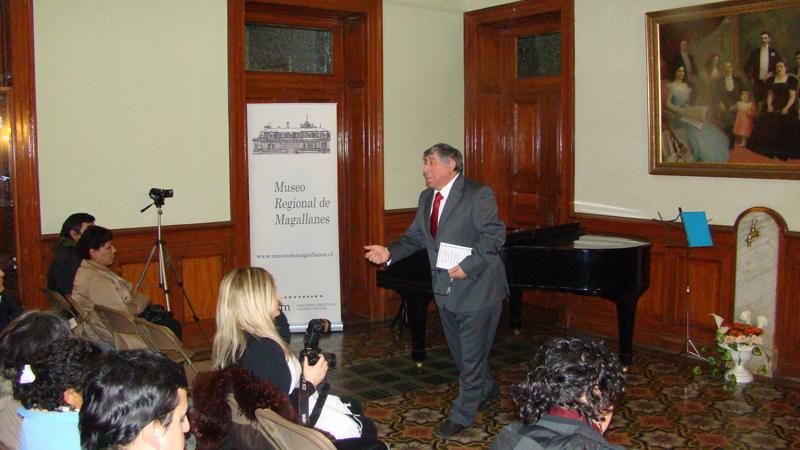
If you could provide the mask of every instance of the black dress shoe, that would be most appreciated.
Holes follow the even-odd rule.
[[[462,431],[467,428],[466,426],[459,424],[453,422],[447,419],[438,426],[434,433],[435,436],[439,438],[448,438],[454,436]]]
[[[499,385],[495,384],[489,394],[485,399],[480,402],[479,407],[482,410],[488,407],[489,404],[500,397],[500,390]]]

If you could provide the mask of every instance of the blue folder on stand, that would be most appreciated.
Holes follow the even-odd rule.
[[[711,247],[713,244],[707,219],[704,211],[692,212],[681,211],[681,216],[687,238],[688,246],[692,248],[697,247]]]

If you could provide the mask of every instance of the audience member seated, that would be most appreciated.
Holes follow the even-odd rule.
[[[258,379],[266,380],[277,387],[280,391],[288,394],[293,404],[298,404],[301,376],[310,386],[311,395],[308,405],[309,415],[313,410],[320,392],[314,392],[318,387],[323,393],[328,391],[322,387],[328,368],[328,363],[321,355],[316,364],[310,365],[306,357],[301,364],[280,336],[274,321],[280,315],[280,301],[273,277],[263,268],[242,268],[230,272],[223,278],[220,288],[216,317],[217,330],[213,344],[213,354],[214,368],[220,370],[237,364],[248,370]],[[361,409],[355,400],[343,402],[338,396],[327,395],[318,420],[312,426],[335,437],[336,448],[385,448],[385,444],[377,440],[377,429],[374,423],[361,415]]]
[[[524,379],[513,389],[513,398],[520,418],[503,429],[492,446],[492,450],[569,449],[622,449],[609,443],[602,437],[610,422],[614,405],[624,395],[624,373],[618,357],[603,341],[586,341],[575,338],[554,338],[539,349]]]
[[[113,345],[114,340],[94,310],[94,305],[102,305],[109,308],[128,312],[132,315],[138,315],[147,320],[168,327],[180,338],[181,334],[180,324],[165,310],[159,305],[151,305],[150,300],[145,294],[132,292],[132,285],[110,269],[115,259],[116,250],[113,245],[113,235],[111,231],[99,226],[90,226],[84,232],[78,243],[78,251],[83,259],[75,277],[72,298],[74,302],[87,312],[99,336],[91,336],[95,332],[87,327],[83,332],[87,337],[100,340]]]
[[[23,312],[23,310],[16,297],[12,292],[6,290],[4,280],[5,282],[5,272],[0,268],[0,331],[6,328],[6,326]]]
[[[48,289],[58,292],[64,296],[71,295],[75,275],[81,263],[81,258],[77,250],[77,243],[84,231],[95,222],[95,218],[87,213],[74,213],[63,222],[59,238],[53,245],[53,260],[48,271]]]
[[[0,446],[9,449],[17,449],[19,445],[21,418],[17,412],[21,404],[13,398],[13,381],[18,379],[19,368],[31,363],[36,355],[45,347],[53,342],[70,336],[70,330],[67,321],[49,312],[29,311],[24,313],[12,322],[0,335]]]
[[[33,362],[24,365],[14,383],[14,396],[23,406],[18,411],[23,420],[20,438],[19,450],[59,450],[81,450],[78,426],[78,412],[83,402],[82,392],[85,370],[103,353],[98,347],[84,338],[74,337],[56,341],[46,346]]]
[[[190,415],[192,421],[197,450],[208,450],[226,448],[245,450],[277,450],[271,444],[257,429],[253,424],[257,420],[256,409],[269,409],[276,412],[289,421],[297,423],[297,414],[290,404],[287,395],[267,381],[256,379],[248,370],[235,366],[220,370],[199,374],[195,380],[193,388],[194,409]],[[235,417],[227,398],[230,394],[238,407],[238,417]]]
[[[145,350],[111,352],[101,358],[87,376],[79,423],[81,444],[85,450],[116,449],[183,450],[185,445],[185,434],[191,429],[188,417],[187,380],[181,366],[162,355]]]

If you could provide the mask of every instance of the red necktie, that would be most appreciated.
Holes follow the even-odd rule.
[[[443,197],[441,193],[437,192],[433,203],[432,212],[430,220],[430,232],[435,240],[437,233],[438,229],[439,209],[441,201]]]

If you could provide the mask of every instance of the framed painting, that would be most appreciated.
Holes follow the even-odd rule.
[[[800,112],[798,95],[800,78],[800,0],[740,0],[646,13],[650,170],[651,174],[800,179]]]

